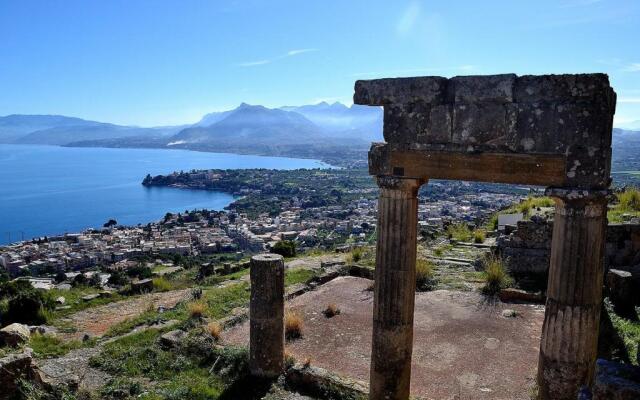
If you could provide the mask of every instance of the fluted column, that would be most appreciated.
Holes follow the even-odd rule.
[[[538,371],[539,399],[552,400],[576,399],[579,388],[592,382],[597,346],[602,295],[604,250],[607,202],[606,191],[595,191],[551,189],[546,192],[556,201],[545,317],[541,340]]]
[[[409,395],[413,338],[413,322],[415,295],[417,216],[417,193],[422,181],[415,179],[382,176],[377,178],[380,191],[378,206],[378,229],[374,295],[373,328],[370,379],[370,400],[384,400],[408,399]]]
[[[251,296],[250,301],[250,338],[249,365],[251,374],[255,376],[271,378],[275,377],[282,373],[284,364],[284,261],[282,255],[272,254],[261,254],[251,257],[250,268]]]

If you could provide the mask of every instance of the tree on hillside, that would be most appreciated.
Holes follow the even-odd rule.
[[[115,226],[118,224],[116,220],[114,219],[109,219],[103,226],[103,227],[108,228]]]

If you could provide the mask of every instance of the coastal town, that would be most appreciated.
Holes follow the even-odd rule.
[[[121,226],[113,224],[97,229],[88,229],[79,233],[68,233],[14,243],[0,248],[0,265],[10,277],[31,277],[41,288],[53,287],[55,274],[62,272],[80,272],[91,270],[125,269],[137,263],[129,261],[145,256],[188,256],[225,255],[238,260],[248,255],[270,250],[278,241],[293,241],[301,252],[317,248],[333,250],[351,246],[358,243],[373,243],[375,239],[377,204],[377,188],[364,171],[316,170],[286,172],[263,170],[228,171],[196,171],[146,179],[146,184],[164,184],[176,188],[198,188],[204,190],[223,188],[231,191],[238,199],[224,211],[192,210],[174,214],[168,213],[159,221],[137,226]],[[420,232],[427,236],[443,230],[451,223],[464,222],[473,226],[481,224],[497,211],[525,197],[529,192],[528,188],[518,189],[513,187],[467,183],[432,182],[420,198],[419,210]],[[313,200],[326,193],[331,194],[329,204],[317,205]],[[307,182],[296,186],[296,193],[290,193],[285,189],[298,180]],[[250,175],[254,179],[243,184],[239,181]],[[359,181],[369,184],[358,185]]]

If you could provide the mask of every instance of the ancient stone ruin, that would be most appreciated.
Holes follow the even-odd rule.
[[[372,355],[370,377],[370,399],[407,399],[409,395],[413,336],[418,188],[430,179],[451,179],[541,185],[548,186],[547,193],[556,201],[545,317],[541,340],[538,373],[539,397],[543,399],[576,399],[581,386],[593,382],[602,292],[604,247],[608,187],[610,182],[611,136],[616,97],[605,74],[522,76],[508,74],[495,76],[435,77],[384,79],[355,82],[354,103],[384,107],[384,143],[374,143],[369,153],[369,168],[380,186]]]

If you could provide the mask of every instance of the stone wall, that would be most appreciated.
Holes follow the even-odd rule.
[[[524,220],[517,223],[516,229],[509,234],[499,236],[496,241],[497,248],[505,261],[507,267],[514,275],[525,274],[544,274],[548,271],[553,227],[553,221],[540,217],[535,216],[528,220]],[[609,268],[619,269],[631,272],[640,285],[640,224],[611,224],[607,226],[606,237],[606,246],[605,265]]]

